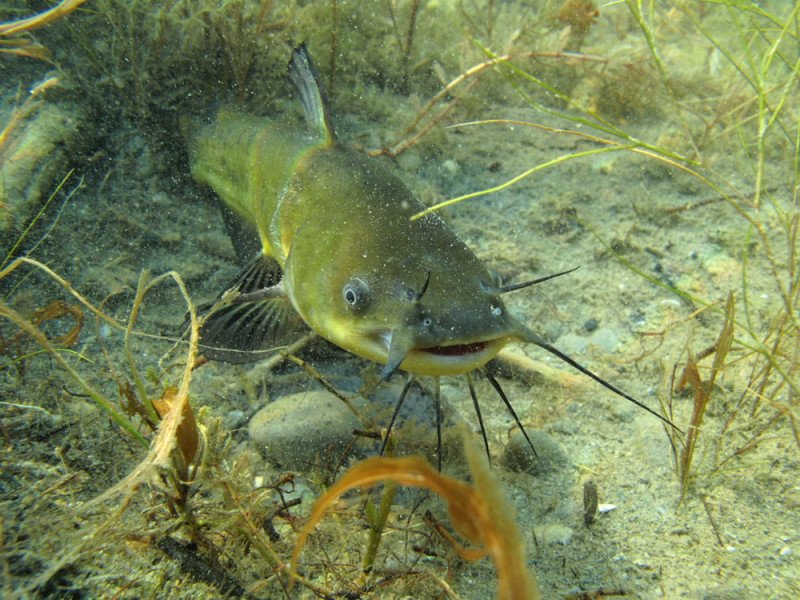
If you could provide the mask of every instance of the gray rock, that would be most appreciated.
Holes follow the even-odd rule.
[[[15,126],[11,126],[11,115],[0,113],[0,130],[8,126],[8,136],[4,155],[0,156],[2,167],[2,198],[4,206],[0,213],[0,238],[7,236],[11,241],[22,233],[24,225],[30,221],[46,201],[57,180],[66,174],[65,165],[79,148],[79,144],[84,141],[79,134],[79,123],[84,116],[78,108],[39,101],[32,104],[23,104],[20,110],[21,119]],[[66,185],[66,189],[73,189],[77,180],[74,176]],[[92,132],[84,132],[88,137]]]
[[[343,402],[325,390],[315,390],[284,396],[265,406],[252,417],[249,424],[249,437],[270,462],[278,466],[305,469],[316,463],[325,461],[330,452],[336,460],[352,440],[352,430],[360,427],[359,421]],[[359,410],[363,404],[356,404]]]

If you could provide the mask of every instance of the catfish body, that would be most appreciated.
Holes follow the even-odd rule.
[[[228,207],[257,231],[261,244],[260,258],[243,273],[236,285],[240,296],[201,329],[201,342],[247,350],[266,349],[275,339],[271,332],[279,330],[275,298],[287,299],[298,316],[322,337],[355,354],[383,364],[382,380],[400,368],[416,375],[458,375],[483,366],[511,341],[534,343],[623,398],[643,408],[680,432],[670,421],[559,351],[508,313],[500,295],[568,272],[503,287],[500,281],[434,213],[412,221],[411,217],[425,209],[404,184],[377,161],[347,148],[338,141],[332,127],[325,96],[304,44],[293,51],[288,74],[300,97],[308,126],[292,126],[273,120],[222,111],[213,123],[194,129],[188,140],[192,174],[198,182],[209,184]],[[483,368],[517,423],[522,426],[496,380]],[[241,357],[217,351],[216,357],[240,361]],[[480,421],[480,414],[471,381],[467,378]]]
[[[293,61],[300,87],[311,129],[223,111],[213,123],[196,131],[189,142],[192,173],[197,181],[211,185],[226,205],[257,230],[265,256],[273,257],[283,271],[283,288],[299,316],[322,337],[357,355],[386,365],[385,376],[398,368],[425,375],[459,374],[484,364],[511,340],[519,339],[525,328],[509,315],[496,291],[498,280],[436,214],[411,221],[411,216],[425,208],[402,182],[375,160],[339,144],[331,128],[324,97],[306,55],[295,54]]]

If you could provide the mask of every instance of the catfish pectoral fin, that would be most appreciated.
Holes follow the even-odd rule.
[[[294,309],[282,285],[282,272],[276,260],[261,253],[251,261],[214,304],[201,309],[202,323],[199,342],[201,352],[208,359],[234,363],[243,363],[256,361],[275,349],[295,341],[308,328]],[[228,297],[232,290],[236,290],[236,295]]]
[[[284,296],[252,301],[238,302],[234,299],[232,304],[222,306],[207,315],[200,330],[199,339],[200,352],[208,359],[234,363],[244,363],[259,360],[277,348],[287,345],[297,339],[308,328],[294,310],[288,298]]]
[[[242,264],[254,256],[261,256],[262,243],[259,237],[257,229],[251,224],[242,219],[235,211],[223,202],[219,202],[219,207],[223,222],[229,238],[232,244],[238,261]]]
[[[273,287],[279,284],[283,278],[283,273],[281,267],[273,257],[265,255],[263,252],[259,252],[254,258],[250,260],[237,277],[224,288],[225,290],[236,289],[241,294],[246,294]],[[217,300],[221,300],[223,295],[228,292],[219,295]]]

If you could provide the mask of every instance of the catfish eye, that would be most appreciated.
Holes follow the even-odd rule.
[[[369,300],[369,287],[363,280],[357,277],[353,277],[342,287],[342,296],[348,308],[356,311],[365,308]]]

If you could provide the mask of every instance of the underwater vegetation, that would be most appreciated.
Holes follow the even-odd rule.
[[[4,597],[535,598],[537,583],[543,598],[658,597],[754,597],[755,589],[785,599],[797,594],[796,476],[800,443],[800,260],[798,253],[800,10],[794,3],[723,0],[712,2],[464,1],[280,2],[276,0],[64,2],[39,4],[41,12],[1,10],[0,69],[0,179],[3,221],[12,223],[0,254],[0,594]],[[286,56],[302,40],[316,55],[344,143],[396,169],[432,210],[437,210],[509,282],[581,264],[569,285],[540,288],[511,307],[557,341],[570,337],[549,323],[579,321],[576,329],[587,333],[611,321],[606,312],[584,313],[576,305],[610,305],[632,330],[615,351],[592,339],[584,356],[644,396],[683,431],[660,428],[584,391],[582,384],[523,355],[496,367],[507,378],[524,426],[549,431],[570,468],[545,475],[485,468],[483,450],[467,445],[439,471],[421,457],[402,456],[432,434],[416,423],[394,431],[386,459],[373,456],[386,414],[378,411],[342,456],[320,447],[319,460],[300,469],[269,465],[247,439],[244,424],[257,406],[280,395],[280,381],[307,389],[325,384],[350,402],[357,392],[339,390],[339,373],[300,341],[251,370],[213,365],[194,369],[203,317],[194,300],[212,298],[236,268],[214,206],[191,181],[178,120],[184,115],[205,119],[217,103],[251,115],[298,115],[284,77]],[[44,193],[9,211],[11,173],[24,131],[39,128],[38,111],[76,106],[79,134],[42,151],[54,164]],[[504,457],[512,436],[505,412],[486,408],[489,454]],[[447,384],[447,397],[468,415],[472,400],[464,385]],[[174,332],[188,310],[190,335],[182,345]],[[379,379],[369,365],[360,365],[367,388]],[[580,282],[602,271],[591,296]],[[548,175],[569,172],[552,191]],[[658,458],[676,471],[662,478]]]

